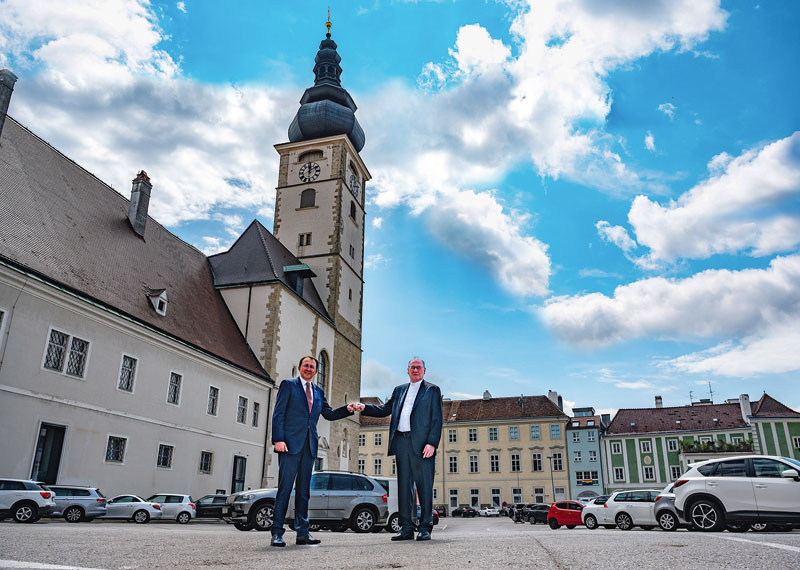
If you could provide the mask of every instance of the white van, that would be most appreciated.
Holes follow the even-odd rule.
[[[391,477],[373,476],[372,478],[381,484],[387,493],[387,504],[389,516],[385,528],[390,533],[400,533],[400,526],[398,510],[397,479]],[[381,528],[376,526],[375,531],[379,532]]]

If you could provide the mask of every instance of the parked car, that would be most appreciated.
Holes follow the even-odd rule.
[[[93,487],[58,485],[49,485],[48,489],[54,493],[56,506],[48,516],[55,517],[62,517],[68,522],[90,521],[97,517],[106,516],[106,499],[100,489]]]
[[[432,525],[438,525],[439,521],[439,515],[434,508],[432,511]],[[419,525],[419,521],[421,516],[421,507],[418,503],[416,506],[416,519],[415,524]]]
[[[387,494],[387,505],[388,515],[387,522],[385,526],[376,525],[374,531],[379,532],[384,528],[391,533],[399,533],[401,529],[398,510],[398,502],[397,479],[394,478],[378,476],[373,478],[383,487]]]
[[[55,507],[54,493],[35,481],[23,479],[0,479],[0,520],[10,516],[18,523],[32,523],[51,513]]]
[[[499,517],[500,513],[499,510],[493,507],[483,507],[478,512],[479,516],[488,517]]]
[[[633,490],[619,491],[612,494],[604,504],[602,524],[609,524],[613,523],[622,530],[630,530],[636,526],[648,530],[654,528],[657,524],[653,510],[653,506],[660,491],[648,489],[642,490]]]
[[[440,517],[446,517],[447,515],[447,509],[445,505],[434,505],[434,509]]]
[[[549,509],[547,516],[548,523],[551,529],[557,529],[563,525],[570,529],[582,524],[581,513],[583,509],[583,505],[577,501],[568,500],[570,501],[559,501],[552,504]]]
[[[382,485],[373,478],[357,473],[335,472],[322,471],[312,474],[309,505],[310,524],[323,526],[335,531],[343,531],[349,528],[361,533],[373,531],[376,525],[386,525],[388,517],[388,495]],[[235,525],[237,529],[245,531],[254,528],[262,532],[271,529],[277,488],[267,489],[249,490],[231,495],[227,501],[224,520]],[[289,501],[286,522],[291,525],[294,517],[294,490]]]
[[[695,464],[674,484],[675,506],[678,515],[700,531],[721,531],[727,526],[737,528],[755,523],[778,524],[800,524],[800,461],[780,456],[750,455],[713,459]]]
[[[160,504],[163,519],[172,519],[181,524],[186,524],[192,519],[196,517],[196,507],[191,496],[182,494],[171,494],[161,493],[150,496],[147,501]]]
[[[528,522],[532,524],[540,523],[547,524],[547,514],[550,508],[550,504],[541,503],[527,504],[522,513],[523,518]]]
[[[684,526],[675,508],[675,495],[673,491],[674,484],[669,484],[656,498],[653,508],[655,519],[662,530],[669,531],[674,531]]]
[[[593,530],[599,528],[601,521],[606,521],[602,511],[605,507],[605,504],[609,497],[609,495],[602,495],[595,498],[586,505],[584,507],[582,514],[582,520],[587,529]],[[615,524],[606,523],[602,525],[608,528],[615,528]]]
[[[452,511],[452,517],[462,517],[464,518],[477,516],[478,512],[477,510],[470,506],[461,506]]]
[[[206,518],[221,519],[223,516],[223,511],[225,507],[228,495],[220,494],[213,494],[209,495],[205,495],[195,502],[196,512],[196,518]]]
[[[149,522],[152,519],[162,519],[162,513],[160,504],[147,501],[135,495],[120,495],[106,501],[106,515],[102,518],[109,519],[123,519],[132,520],[137,523],[142,524]]]

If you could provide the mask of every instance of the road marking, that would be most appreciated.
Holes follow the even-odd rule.
[[[0,560],[0,568],[22,569],[31,570],[102,570],[100,569],[88,568],[84,567],[60,565],[32,562],[9,560]]]
[[[735,537],[720,536],[719,538],[722,538],[728,540],[759,545],[767,546],[779,549],[786,550],[794,552],[800,552],[800,547],[791,546],[778,543],[764,542]]]

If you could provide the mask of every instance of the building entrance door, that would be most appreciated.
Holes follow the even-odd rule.
[[[40,481],[46,484],[55,484],[57,480],[61,457],[66,426],[45,423],[41,423],[34,459],[31,471],[31,480]]]
[[[231,494],[236,493],[244,490],[246,470],[246,457],[240,456],[234,456],[231,489]]]

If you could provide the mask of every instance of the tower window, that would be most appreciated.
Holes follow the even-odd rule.
[[[302,191],[301,195],[300,204],[300,208],[306,208],[315,206],[315,201],[316,191],[311,188]]]
[[[323,152],[319,150],[312,150],[301,154],[298,158],[298,162],[302,162],[315,161],[323,159]]]
[[[304,246],[311,245],[311,238],[312,234],[310,233],[301,233],[303,234],[299,234],[299,246]]]
[[[354,201],[350,201],[350,216],[355,222],[356,218],[356,207]]]
[[[350,257],[353,259],[355,258],[355,250],[354,246],[350,245],[349,248]]]
[[[349,300],[352,300],[353,296],[352,295],[352,290],[350,287],[349,292]]]

